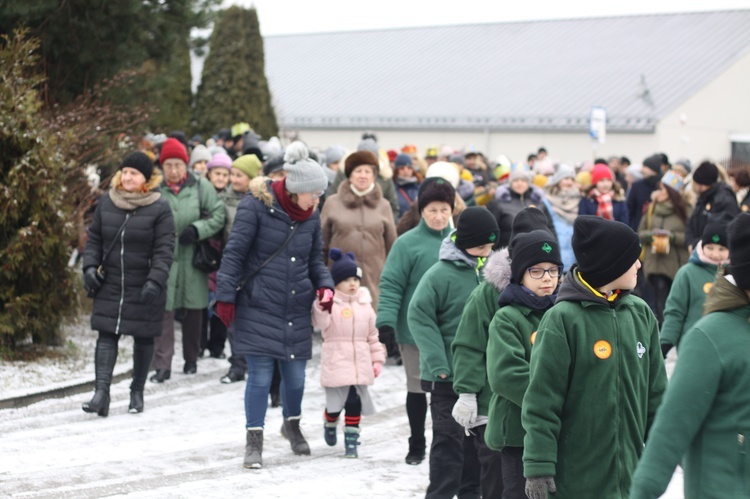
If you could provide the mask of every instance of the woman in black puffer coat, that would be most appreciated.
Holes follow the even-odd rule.
[[[95,355],[95,394],[91,401],[83,404],[83,410],[107,417],[110,402],[109,389],[117,356],[118,341],[121,335],[134,336],[133,371],[129,412],[138,413],[143,411],[143,390],[154,352],[154,338],[161,334],[166,298],[167,279],[173,259],[175,240],[175,227],[171,210],[158,189],[163,177],[153,171],[153,162],[144,153],[134,152],[125,157],[111,184],[110,190],[99,200],[89,232],[83,259],[84,279],[85,288],[94,299],[91,321],[92,329],[99,332]],[[97,278],[97,268],[101,265],[105,273],[103,282]]]

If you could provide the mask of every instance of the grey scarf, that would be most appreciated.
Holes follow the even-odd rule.
[[[161,196],[161,192],[157,191],[141,192],[130,192],[111,186],[109,192],[110,198],[116,207],[127,211],[131,211],[137,208],[150,205],[157,201]]]

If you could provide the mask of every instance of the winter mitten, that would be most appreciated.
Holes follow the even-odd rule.
[[[161,291],[161,287],[152,280],[147,280],[142,289],[140,296],[140,302],[146,304],[150,304],[160,295]]]
[[[317,290],[317,294],[321,309],[329,313],[329,315],[332,311],[334,291],[329,288],[321,288]]]
[[[396,339],[396,334],[394,328],[390,326],[383,326],[379,328],[379,341],[385,345],[388,357],[392,357],[398,354],[399,351]]]
[[[101,284],[96,276],[97,271],[96,267],[89,267],[84,270],[84,287],[90,294],[94,294],[98,291],[101,286]]]
[[[666,359],[667,356],[673,345],[666,343],[662,343],[661,346],[661,350],[664,358]]]
[[[374,377],[376,378],[381,374],[382,370],[382,364],[378,363],[374,363],[373,366]]]
[[[526,481],[525,492],[529,499],[547,499],[547,491],[551,495],[555,495],[556,491],[556,487],[553,476],[540,476],[536,477],[527,477]]]
[[[462,393],[454,405],[452,412],[453,418],[462,426],[467,429],[472,427],[476,421],[477,417],[477,398],[475,393]]]
[[[198,231],[194,226],[190,225],[185,229],[182,232],[179,236],[179,243],[182,245],[191,245],[198,241]]]
[[[217,314],[226,327],[228,327],[234,322],[235,316],[235,304],[226,302],[219,301],[217,304]]]

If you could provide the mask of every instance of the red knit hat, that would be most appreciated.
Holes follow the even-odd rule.
[[[187,164],[189,161],[186,148],[181,142],[174,138],[168,138],[163,145],[159,157],[159,163],[163,164],[166,160],[175,158],[180,159]]]
[[[591,185],[596,185],[600,180],[605,179],[613,180],[613,176],[612,172],[608,166],[603,164],[597,164],[593,169],[591,173]]]

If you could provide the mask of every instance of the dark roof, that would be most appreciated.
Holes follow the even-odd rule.
[[[750,10],[725,11],[525,22],[275,36],[265,37],[266,70],[280,126],[299,128],[372,128],[534,130],[586,130],[591,106],[600,105],[608,110],[608,130],[650,132],[659,120],[731,66],[750,49]]]

